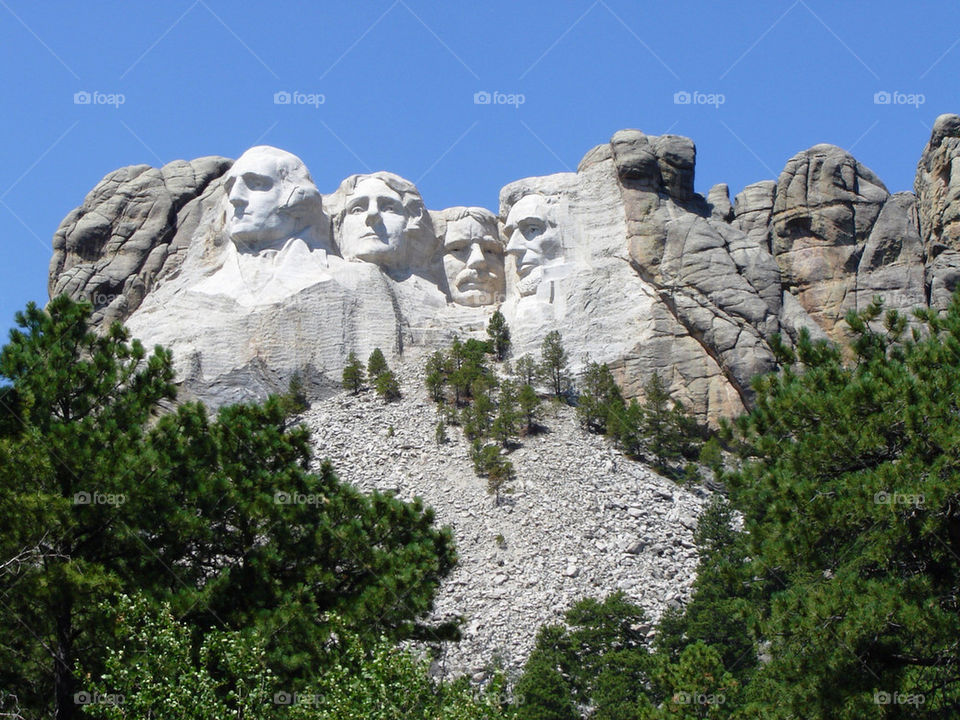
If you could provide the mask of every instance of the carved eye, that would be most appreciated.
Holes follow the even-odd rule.
[[[383,199],[379,204],[381,212],[389,212],[403,215],[404,211],[403,205],[398,201],[389,198],[387,199]]]
[[[362,203],[358,203],[349,207],[348,212],[350,214],[359,214],[365,212],[365,208]]]
[[[259,191],[264,191],[269,190],[272,186],[272,180],[266,176],[253,173],[246,173],[243,177],[245,183],[250,190]]]
[[[519,225],[519,229],[525,238],[529,240],[541,235],[545,231],[545,227],[543,223],[537,220],[524,220]]]

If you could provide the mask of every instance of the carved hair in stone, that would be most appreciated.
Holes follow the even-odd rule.
[[[563,262],[562,236],[553,211],[551,199],[539,193],[531,193],[518,198],[508,212],[504,230],[507,240],[506,253],[515,259],[515,275],[513,281],[521,297],[535,294],[540,284],[545,266]]]
[[[340,252],[344,259],[375,263],[394,275],[426,270],[439,244],[431,221],[419,192],[414,184],[392,173],[377,172],[369,175],[353,175],[342,182],[337,192],[342,198],[343,207],[336,215],[334,225]]]
[[[227,214],[226,230],[239,251],[246,253],[258,253],[267,249],[279,249],[289,238],[300,237],[310,249],[327,249],[329,234],[329,221],[323,210],[322,198],[303,162],[295,155],[271,146],[255,146],[242,154],[224,177],[224,187],[230,207]]]
[[[455,207],[443,211],[442,215],[444,220],[442,258],[443,266],[451,299],[458,304],[474,307],[502,303],[505,290],[504,257],[504,244],[500,231],[497,217],[490,211],[479,207]]]

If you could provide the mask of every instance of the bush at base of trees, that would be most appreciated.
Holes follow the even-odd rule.
[[[204,636],[198,649],[194,646],[190,627],[175,619],[167,605],[156,609],[145,599],[121,597],[115,614],[116,632],[106,652],[105,674],[86,689],[90,697],[99,700],[85,705],[84,716],[104,720],[125,720],[129,718],[177,718],[181,720],[217,720],[246,717],[268,720],[406,720],[419,717],[443,720],[510,720],[514,715],[504,707],[504,678],[496,675],[485,691],[475,691],[464,681],[441,683],[430,679],[429,663],[408,650],[401,650],[385,637],[371,638],[359,635],[336,617],[323,618],[334,631],[325,648],[327,660],[323,672],[309,682],[293,684],[273,676],[266,664],[265,639],[257,632],[211,630]]]
[[[401,392],[398,380],[392,371],[387,370],[376,377],[374,384],[377,394],[385,400],[390,401],[401,398]]]

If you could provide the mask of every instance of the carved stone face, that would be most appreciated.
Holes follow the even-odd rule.
[[[549,218],[545,199],[538,195],[527,195],[519,200],[510,210],[506,223],[506,231],[510,237],[506,252],[515,256],[519,292],[521,296],[534,295],[541,280],[543,266],[561,258],[562,250],[561,236],[558,228]]]
[[[469,306],[477,306],[495,303],[504,292],[504,260],[503,247],[499,239],[495,216],[491,215],[488,221],[482,223],[474,216],[469,215],[448,224],[445,236],[443,255],[443,263],[451,298],[456,303]]]
[[[360,180],[346,202],[341,230],[340,247],[342,256],[347,259],[357,259],[388,266],[396,266],[403,260],[405,253],[404,236],[408,221],[405,208],[400,194],[392,189],[382,179],[371,177]]]
[[[227,231],[240,251],[252,252],[271,247],[295,235],[312,223],[311,214],[322,215],[320,195],[302,162],[295,156],[279,149],[266,146],[257,146],[245,152],[226,174],[224,186],[232,211],[227,220]]]

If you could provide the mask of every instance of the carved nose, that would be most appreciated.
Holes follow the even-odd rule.
[[[365,221],[368,226],[373,226],[379,223],[380,219],[380,214],[378,208],[375,206],[371,206],[367,211]]]
[[[520,240],[521,234],[518,228],[513,233],[507,246],[505,251],[508,253],[520,253],[524,252],[526,248],[524,243]]]
[[[228,196],[228,201],[236,208],[241,208],[247,205],[248,201],[246,192],[243,183],[238,181],[239,182],[235,182]]]
[[[482,266],[484,259],[483,252],[480,246],[476,244],[473,244],[466,264],[467,268],[474,268]]]

